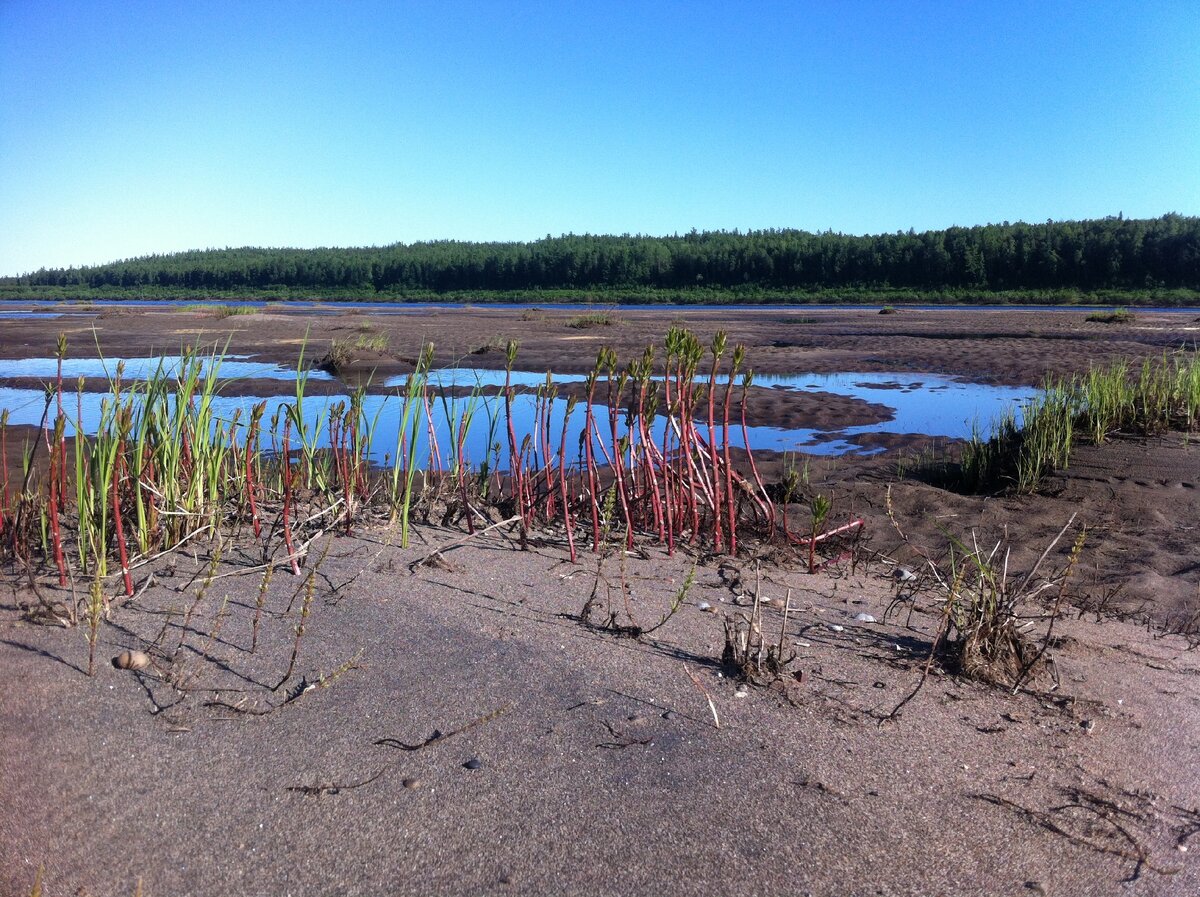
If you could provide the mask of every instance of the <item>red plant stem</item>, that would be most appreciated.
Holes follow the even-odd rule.
[[[723,536],[719,463],[715,435],[715,391],[717,371],[719,358],[714,352],[713,362],[710,374],[708,393],[708,442],[709,456],[714,479],[713,499],[712,504],[714,550],[721,552],[723,545]]]
[[[552,407],[552,398],[548,389],[545,396],[539,399],[537,422],[539,436],[541,441],[542,461],[541,471],[545,480],[546,499],[545,514],[546,519],[553,519],[556,515],[556,493],[554,481],[554,468],[553,457],[550,440],[550,415]]]
[[[58,478],[59,476],[58,493],[59,511],[65,511],[66,475],[66,455],[65,436],[60,436],[58,448],[59,462]],[[56,393],[58,418],[63,420],[64,414],[62,396],[63,391],[62,370],[63,359],[61,353],[58,358],[57,371]],[[65,336],[63,344],[65,347]]]
[[[255,485],[253,459],[254,455],[253,448],[257,437],[258,417],[252,419],[245,447],[245,471],[247,495],[256,539],[261,539],[261,526],[255,496]]]
[[[0,509],[0,532],[3,532],[6,516],[9,512],[10,506],[10,490],[8,468],[7,435],[7,424],[0,428],[0,474],[3,478],[2,490],[3,498],[3,505]]]
[[[586,469],[589,486],[589,493],[593,526],[593,552],[599,551],[600,533],[598,498],[598,480],[592,444],[593,416],[593,408],[595,381],[594,376],[589,386],[585,409],[585,426],[583,435]]]
[[[620,449],[620,443],[618,433],[619,405],[624,383],[619,382],[615,399],[613,393],[612,373],[610,369],[608,388],[610,428],[613,442],[613,455],[611,461],[614,474],[614,486],[617,490],[626,524],[626,548],[631,550],[633,542],[633,529],[629,505],[627,497],[624,470],[624,454]]]
[[[512,493],[517,510],[521,519],[522,535],[528,525],[524,504],[524,492],[522,480],[523,475],[520,456],[516,440],[512,414],[511,363],[506,369],[506,378],[503,392],[510,454],[510,477],[512,481]]]
[[[734,499],[733,482],[733,470],[730,456],[729,431],[730,404],[734,378],[737,372],[736,367],[730,369],[724,397],[722,433],[723,447],[723,456],[725,471],[725,489],[730,549],[730,554],[735,555],[737,551],[737,504]]]
[[[429,463],[430,469],[439,472],[443,469],[443,463],[437,438],[435,425],[427,388],[426,386],[422,394],[427,423],[429,446]]]
[[[559,483],[562,505],[562,510],[572,564],[577,562],[577,554],[573,536],[573,529],[567,487],[567,479],[565,469],[565,459],[566,437],[572,407],[568,404],[564,417],[558,457],[559,473]]]
[[[710,507],[713,505],[713,483],[709,478],[709,472],[702,465],[709,447],[708,443],[693,425],[690,429],[690,437],[693,447],[691,462],[696,481],[699,485],[701,497],[706,499]],[[714,474],[719,472],[714,470]]]
[[[134,593],[132,581],[128,563],[128,555],[124,537],[122,517],[120,512],[119,489],[123,467],[124,445],[124,438],[118,440],[117,455],[113,468],[112,493],[112,504],[114,517],[115,533],[124,582],[127,597],[132,597]]]
[[[693,457],[693,450],[696,446],[698,436],[693,421],[694,406],[693,399],[693,392],[690,382],[681,382],[680,387],[683,399],[680,416],[680,439],[683,450],[683,459],[684,469],[687,475],[687,489],[683,491],[683,497],[690,506],[692,528],[690,540],[694,544],[700,533],[699,498],[699,486],[696,466]]]
[[[346,513],[346,535],[352,535],[352,526],[354,491],[354,478],[350,469],[350,451],[353,445],[353,422],[347,425],[344,421],[339,432],[341,446],[335,460],[339,468],[339,474],[342,480],[344,500]]]
[[[746,453],[754,480],[763,497],[762,505],[764,505],[768,523],[768,542],[774,536],[776,519],[774,502],[770,499],[756,465],[750,446],[750,441],[746,419],[746,408],[745,389],[743,389],[743,395],[741,411],[741,426]]]
[[[181,435],[181,447],[182,451],[181,462],[182,473],[186,476],[190,470],[191,464],[190,442],[186,430]]]
[[[644,372],[639,395],[637,418],[643,453],[647,459],[644,465],[645,477],[652,492],[652,506],[659,542],[663,542],[665,535],[665,525],[662,500],[653,455],[655,445],[650,436],[645,417],[645,404],[649,380],[649,365]]]
[[[668,422],[664,427],[661,457],[663,478],[663,507],[665,519],[664,523],[668,552],[668,556],[672,556],[674,552],[675,529],[674,518],[674,497],[672,493],[672,485],[669,446],[670,436],[672,429],[669,422],[670,410],[670,375],[668,358],[664,374],[664,407],[667,412]]]
[[[292,483],[290,457],[290,416],[285,421],[283,440],[283,453],[282,457],[283,465],[284,502],[282,514],[282,521],[285,543],[293,575],[300,575],[300,571],[295,554],[292,537],[290,521],[290,516],[292,493]]]
[[[811,546],[848,531],[860,527],[865,526],[865,519],[858,518],[848,523],[830,530],[825,531],[813,537],[809,537],[803,538],[794,536],[790,537],[793,543],[802,546],[809,545]]]
[[[663,497],[669,486],[669,469],[664,459],[659,456],[657,447],[650,437],[644,417],[639,421],[642,433],[642,447],[646,460],[644,465],[647,472],[660,544],[669,536],[670,528],[668,521],[669,509],[669,498]],[[659,484],[660,472],[663,480],[661,491]]]

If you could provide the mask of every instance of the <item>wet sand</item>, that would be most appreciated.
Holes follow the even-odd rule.
[[[402,315],[348,309],[332,315],[268,308],[256,314],[219,318],[209,313],[162,309],[102,307],[90,318],[6,320],[0,328],[0,359],[52,354],[56,333],[68,332],[72,353],[94,354],[96,339],[105,355],[175,354],[183,344],[229,344],[229,351],[293,366],[305,345],[308,360],[319,361],[334,339],[355,339],[362,334],[388,336],[387,356],[371,360],[380,375],[408,372],[423,343],[433,341],[437,366],[461,363],[484,368],[503,369],[505,341],[516,338],[520,344],[519,368],[583,374],[592,369],[598,349],[612,345],[624,361],[639,357],[647,344],[660,345],[669,325],[688,326],[706,344],[717,329],[727,330],[730,345],[746,344],[748,365],[760,373],[863,371],[945,373],[989,383],[1036,385],[1046,375],[1072,373],[1118,358],[1141,358],[1200,341],[1200,323],[1189,314],[1136,312],[1130,324],[1087,323],[1085,311],[977,310],[902,310],[896,315],[881,315],[870,309],[823,310],[642,308],[607,311],[611,325],[572,326],[590,307],[577,310],[497,309],[484,307],[412,310]]]

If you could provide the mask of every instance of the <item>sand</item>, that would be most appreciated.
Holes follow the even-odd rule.
[[[793,596],[784,642],[798,657],[773,687],[740,686],[721,666],[722,616],[750,612],[734,602],[753,581],[753,568],[703,564],[682,609],[652,636],[636,640],[586,626],[577,617],[595,582],[595,560],[573,565],[555,543],[523,551],[497,533],[446,554],[447,567],[407,566],[431,547],[391,548],[382,529],[365,538],[332,538],[292,682],[272,693],[289,659],[298,610],[280,617],[299,583],[285,573],[272,580],[260,646],[248,654],[256,573],[215,581],[175,662],[167,661],[180,637],[174,625],[153,651],[157,665],[140,673],[105,667],[85,678],[86,644],[78,632],[20,622],[9,598],[2,612],[0,726],[0,860],[6,893],[26,893],[42,864],[48,893],[131,894],[139,877],[147,894],[631,894],[853,894],[1194,893],[1200,878],[1192,853],[1200,827],[1200,654],[1130,623],[1064,620],[1053,653],[1061,686],[1017,695],[947,675],[934,675],[894,721],[884,719],[917,684],[938,616],[925,604],[906,629],[904,608],[885,623],[856,622],[860,612],[882,619],[893,594],[888,566],[812,576],[794,567],[770,567],[761,590],[768,597]],[[101,629],[100,657],[155,643],[169,609],[191,604],[205,558],[187,558]],[[625,562],[638,617],[658,620],[695,559],[653,551]],[[279,705],[298,681],[313,682],[357,656],[356,668],[262,716],[239,713]],[[447,543],[459,534],[428,528],[420,541]],[[713,698],[718,728],[689,671]],[[776,632],[782,612],[766,610],[766,630]],[[612,556],[602,572],[617,582],[620,561]],[[210,644],[214,616],[224,603],[226,617]]]
[[[259,646],[249,653],[261,552],[230,546],[214,580],[183,633],[179,623],[206,574],[208,545],[138,569],[137,585],[156,579],[100,627],[97,676],[88,679],[84,631],[30,621],[34,595],[14,570],[0,572],[0,892],[28,895],[41,865],[46,894],[172,894],[1194,894],[1200,889],[1200,655],[1187,637],[1163,633],[1197,611],[1198,448],[1175,436],[1088,449],[1038,497],[956,496],[914,477],[896,480],[897,456],[814,461],[811,487],[835,496],[834,518],[867,517],[858,555],[810,576],[800,558],[768,550],[758,560],[766,598],[793,597],[785,627],[778,607],[766,609],[764,627],[796,655],[778,679],[748,685],[721,663],[724,621],[749,614],[757,561],[683,552],[671,557],[648,541],[623,562],[636,620],[643,628],[662,618],[695,564],[695,581],[677,614],[639,640],[585,623],[579,614],[597,582],[620,583],[620,555],[570,562],[560,531],[541,532],[526,551],[501,529],[445,553],[445,564],[409,566],[463,533],[423,524],[406,550],[384,522],[313,542],[306,572],[317,570],[294,675],[275,691],[293,651],[305,580],[280,571],[270,580]],[[393,329],[397,356],[428,337],[453,354],[487,334],[520,329],[523,356],[583,371],[590,335],[631,348],[674,316],[702,329],[723,320],[761,369],[786,370],[803,358],[813,370],[939,371],[1020,384],[1126,353],[1141,357],[1170,347],[1183,318],[1140,315],[1134,328],[1084,324],[1081,313],[826,313],[627,312],[620,324],[581,333],[563,325],[564,312],[524,321],[520,310],[368,318]],[[1025,571],[1073,510],[1089,528],[1087,548],[1047,652],[1055,664],[1018,694],[954,675],[939,664],[896,719],[888,715],[918,684],[941,619],[934,586],[891,611],[896,563],[923,569],[919,546],[935,559],[945,547],[943,528],[989,542],[1009,530],[1014,571]],[[132,355],[167,345],[185,330],[233,328],[233,349],[293,361],[305,323],[289,314],[223,319],[118,310],[96,320],[105,352]],[[8,357],[51,352],[56,321],[5,322],[0,352]],[[148,649],[155,664],[140,673],[114,669],[107,661],[124,649]],[[313,340],[361,323],[355,316],[315,319]],[[1031,603],[1029,637],[1038,645],[1046,632],[1045,605]],[[887,519],[887,486],[907,543]],[[618,622],[629,622],[618,591],[611,594]]]

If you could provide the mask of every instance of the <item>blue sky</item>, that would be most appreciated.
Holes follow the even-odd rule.
[[[1200,213],[1200,11],[1195,2],[853,2],[502,3],[230,2],[0,0],[0,275],[208,246],[363,246],[430,239],[525,240],[568,232],[665,234],[690,230],[783,227],[865,233],[1019,220]]]

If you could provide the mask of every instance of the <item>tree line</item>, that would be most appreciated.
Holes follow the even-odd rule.
[[[291,290],[404,296],[408,293],[497,292],[544,290],[635,290],[715,293],[758,289],[770,292],[851,289],[990,292],[1035,291],[1200,290],[1200,218],[1170,214],[1154,219],[1110,218],[1037,224],[1015,223],[862,236],[787,230],[693,232],[665,237],[641,236],[566,235],[527,242],[434,241],[365,248],[278,249],[260,248],[218,249],[142,257],[89,267],[46,269],[0,280],[7,294],[20,287],[162,292],[183,290],[241,292]]]

